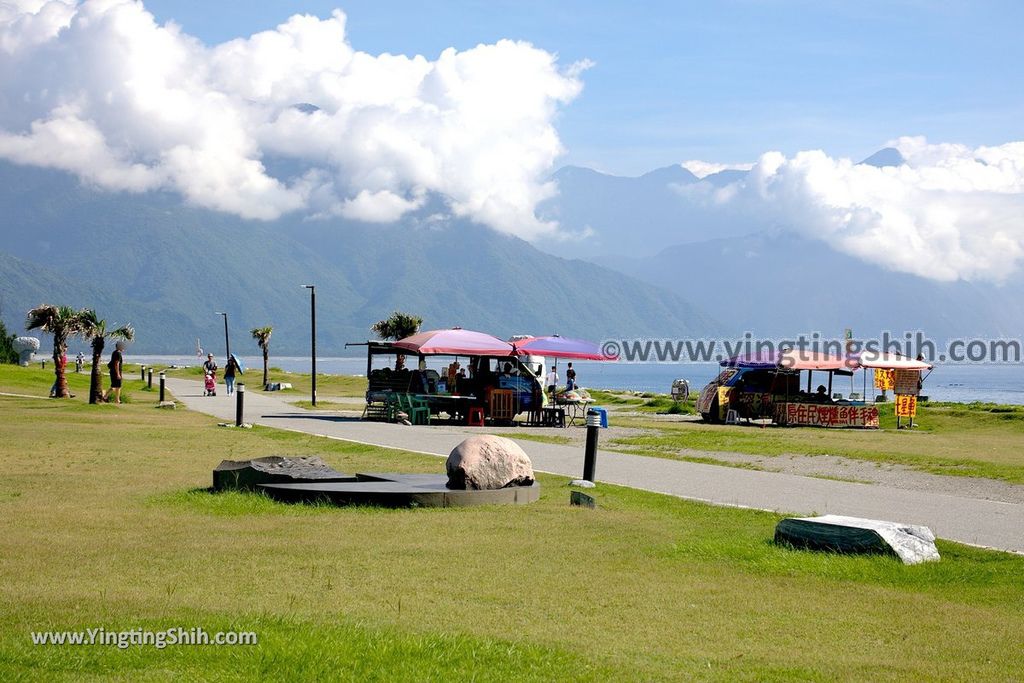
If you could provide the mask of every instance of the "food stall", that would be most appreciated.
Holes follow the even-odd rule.
[[[365,419],[393,420],[398,412],[406,412],[414,422],[429,423],[432,417],[444,415],[450,421],[481,423],[486,419],[510,421],[520,412],[529,409],[542,398],[540,383],[515,354],[511,344],[484,333],[456,328],[419,333],[396,342],[367,342],[367,384]]]
[[[897,429],[902,428],[903,417],[908,419],[908,427],[914,427],[913,419],[916,415],[917,404],[924,381],[933,369],[933,365],[919,358],[915,359],[896,353],[865,351],[856,356],[857,365],[865,370],[865,393],[867,382],[867,373],[870,369],[875,375],[875,387],[883,390],[892,389],[895,394],[895,413],[897,420]]]
[[[399,410],[409,413],[411,421],[429,423],[432,417],[443,415],[451,421],[480,424],[486,420],[510,425],[519,414],[528,413],[528,424],[565,424],[564,409],[550,404],[542,386],[545,357],[607,360],[593,343],[553,335],[548,337],[522,337],[511,343],[482,332],[454,328],[423,332],[395,342],[367,342],[367,407],[363,415],[368,419],[392,420]],[[544,414],[546,410],[562,410],[562,419],[556,420]],[[406,367],[407,358],[414,367]]]
[[[788,349],[782,353],[741,355],[722,361],[723,369],[715,380],[704,387],[697,402],[698,410],[706,422],[766,419],[779,426],[801,426],[875,428],[879,427],[879,413],[875,402],[867,400],[867,372],[876,370],[893,371],[897,378],[897,416],[902,409],[911,419],[922,379],[920,372],[932,365],[896,354],[867,352],[845,356]],[[833,392],[836,376],[851,377],[851,392],[846,396]],[[864,370],[864,393],[852,391],[855,370]],[[814,389],[816,371],[825,383]],[[807,373],[805,382],[801,381],[803,372]]]
[[[852,376],[853,369],[848,358],[824,353],[793,350],[777,353],[746,354],[721,361],[723,370],[715,380],[704,387],[698,399],[697,409],[707,422],[746,420],[769,420],[777,425],[794,426],[799,425],[833,427],[878,427],[878,412],[876,407],[857,399],[843,398],[832,391],[835,376]],[[813,390],[815,372],[824,373],[825,383]],[[800,380],[806,371],[806,384]]]

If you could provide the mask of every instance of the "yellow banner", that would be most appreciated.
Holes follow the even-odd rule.
[[[877,368],[874,373],[874,384],[876,388],[882,391],[892,390],[895,386],[895,371]]]
[[[912,417],[916,416],[917,395],[907,395],[897,394],[895,398],[895,413],[897,417]]]

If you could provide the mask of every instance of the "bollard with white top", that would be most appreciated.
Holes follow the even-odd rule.
[[[241,427],[243,423],[243,410],[245,387],[245,383],[241,383],[236,386],[236,412],[235,427]]]
[[[601,413],[588,409],[586,417],[587,434],[586,441],[583,480],[594,483],[595,479],[598,437],[598,432],[602,425],[602,418]]]
[[[141,381],[145,382],[146,378],[146,367],[145,365],[141,365],[140,369]]]
[[[152,388],[153,374],[153,370],[151,366],[149,369],[148,367],[148,380],[147,389],[151,390]]]
[[[159,402],[164,404],[165,398],[165,372],[160,370],[159,375]]]

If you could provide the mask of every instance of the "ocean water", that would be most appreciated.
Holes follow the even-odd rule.
[[[971,402],[977,401],[1024,405],[1024,364],[1001,364],[953,365],[937,365],[925,381],[923,394],[937,401]],[[637,363],[574,361],[578,383],[585,387],[668,393],[674,378],[687,379],[695,392],[716,376],[720,366],[712,363]],[[317,373],[330,374],[363,375],[366,371],[366,357],[326,357],[317,359]],[[125,361],[133,363],[188,366],[201,364],[202,360],[192,356],[165,356],[127,355]],[[270,363],[287,371],[310,372],[310,357],[294,357],[272,356]],[[864,393],[864,372],[858,372],[851,378],[835,377],[833,391],[847,394],[853,391]],[[241,358],[249,371],[262,372],[262,359],[257,356],[246,356]],[[437,370],[451,359],[427,363]],[[560,377],[564,377],[565,361],[558,363]],[[874,395],[870,376],[867,383],[868,395]],[[218,358],[218,363],[223,365],[223,359]]]

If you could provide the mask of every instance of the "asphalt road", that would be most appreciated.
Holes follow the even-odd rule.
[[[911,491],[879,485],[847,482],[599,451],[596,478],[601,481],[722,505],[754,508],[792,514],[840,514],[928,526],[939,537],[971,544],[1024,553],[1024,505],[922,491]],[[409,426],[363,421],[333,413],[308,411],[289,404],[273,393],[250,389],[245,397],[245,421],[333,438],[445,457],[467,435],[467,428],[439,426]],[[519,440],[537,470],[573,477],[581,476],[583,465],[583,448]],[[217,397],[203,397],[201,382],[168,378],[167,386],[177,399],[191,409],[234,422],[235,398],[225,396],[220,384]]]

